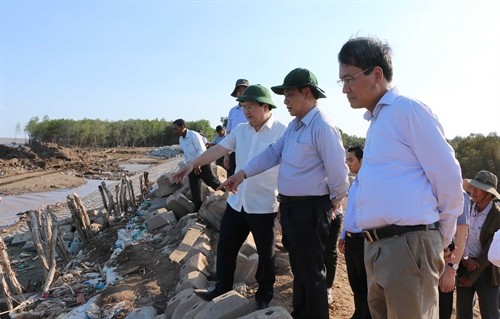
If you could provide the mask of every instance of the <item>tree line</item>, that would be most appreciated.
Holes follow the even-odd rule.
[[[51,120],[46,116],[41,120],[37,117],[32,118],[25,127],[24,131],[26,132],[30,140],[36,140],[41,142],[56,143],[62,146],[73,147],[107,148],[112,147],[157,147],[178,144],[178,138],[173,131],[172,122],[164,119],[145,120],[141,119],[133,119],[122,121],[109,121],[86,119],[81,120],[59,119]],[[473,178],[478,171],[483,169],[488,170],[500,177],[500,138],[495,131],[485,136],[481,134],[471,134],[466,137],[456,137],[449,141],[450,145],[454,148],[457,160],[461,163],[463,178]],[[202,132],[210,142],[216,133],[207,120],[186,122],[188,129]],[[359,145],[364,145],[365,138],[349,135],[342,131],[344,147]]]

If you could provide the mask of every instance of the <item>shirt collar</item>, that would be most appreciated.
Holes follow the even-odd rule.
[[[300,120],[297,120],[296,118],[297,124],[298,127],[301,123],[305,125],[305,126],[309,126],[309,125],[315,116],[319,111],[319,109],[317,105],[316,105]]]
[[[476,204],[474,203],[472,211],[474,217],[475,216],[485,214],[486,214],[491,210],[493,203],[493,201],[490,201],[488,205],[481,211],[478,212],[478,208]]]
[[[377,117],[381,109],[384,105],[388,105],[392,104],[397,97],[400,96],[399,89],[398,91],[397,87],[393,87],[385,93],[379,101],[374,109],[373,113],[369,112],[371,111],[366,111],[364,115],[364,119],[368,121],[375,120]]]

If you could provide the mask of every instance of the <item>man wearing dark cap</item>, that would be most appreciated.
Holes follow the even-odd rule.
[[[247,122],[245,115],[240,102],[238,104],[230,109],[227,121],[226,128],[226,134],[230,134],[238,124]],[[236,167],[236,157],[234,151],[228,155],[226,155],[224,161],[224,165],[227,170],[227,177],[233,175]],[[234,89],[230,95],[233,97],[238,98],[249,85],[249,81],[245,79],[238,79],[235,84]]]
[[[289,124],[283,135],[274,143],[244,166],[220,187],[234,192],[244,180],[280,164],[278,176],[278,200],[280,204],[280,218],[283,234],[283,244],[288,251],[292,271],[294,275],[293,290],[293,318],[306,318],[325,319],[329,317],[327,294],[326,272],[323,257],[333,210],[337,208],[346,194],[348,187],[348,169],[345,163],[345,152],[339,131],[328,117],[317,105],[319,98],[325,98],[324,91],[319,88],[315,75],[307,69],[298,68],[291,71],[285,78],[283,84],[271,88],[275,93],[284,96],[284,102],[290,114],[295,117]]]
[[[464,189],[470,193],[472,204],[469,219],[469,232],[465,247],[464,255],[457,273],[458,278],[457,293],[457,318],[473,318],[474,297],[477,293],[481,318],[500,318],[499,303],[500,270],[488,260],[488,252],[495,233],[500,229],[500,208],[495,201],[500,200],[500,195],[496,189],[498,184],[498,177],[489,171],[482,170],[472,179],[464,179]]]
[[[237,256],[240,248],[250,231],[254,238],[259,257],[257,271],[255,277],[259,285],[255,297],[258,309],[267,308],[273,296],[273,287],[275,280],[275,240],[276,234],[275,221],[278,209],[277,194],[277,181],[278,167],[264,171],[248,179],[240,185],[239,193],[228,195],[227,206],[221,221],[219,241],[217,248],[217,261],[216,265],[217,279],[215,290],[200,290],[195,292],[204,300],[210,300],[233,289],[233,282]],[[250,85],[237,100],[241,102],[248,122],[236,127],[233,132],[216,145],[208,150],[183,169],[174,175],[174,180],[180,180],[195,167],[208,163],[230,151],[236,151],[236,162],[238,167],[245,165],[248,161],[265,149],[280,137],[285,130],[285,126],[273,118],[271,111],[276,107],[271,97],[271,92],[262,85]]]

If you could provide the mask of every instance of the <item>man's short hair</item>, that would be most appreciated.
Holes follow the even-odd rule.
[[[362,160],[363,156],[363,148],[360,146],[358,145],[354,145],[356,146],[352,146],[347,149],[347,152],[354,153],[355,157],[359,160]]]
[[[218,125],[215,130],[217,132],[223,131],[224,129],[222,125]]]
[[[357,38],[353,38],[345,43],[338,54],[338,60],[340,64],[351,65],[355,66],[365,71],[365,76],[371,73],[374,67],[379,66],[383,71],[386,81],[391,82],[393,77],[392,58],[392,50],[387,42],[383,42],[375,37],[359,37]]]
[[[180,127],[185,127],[185,121],[182,119],[177,119],[172,123]]]

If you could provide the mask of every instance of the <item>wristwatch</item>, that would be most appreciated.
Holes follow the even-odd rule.
[[[458,264],[450,263],[446,264],[451,268],[455,270],[458,270],[459,266]]]

